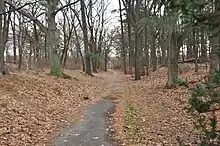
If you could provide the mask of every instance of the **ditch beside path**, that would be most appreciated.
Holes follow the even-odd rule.
[[[55,146],[115,146],[119,145],[111,138],[112,131],[111,133],[111,126],[109,122],[109,118],[110,114],[114,112],[115,102],[110,98],[107,97],[111,95],[111,94],[120,90],[120,82],[118,79],[119,76],[117,72],[112,72],[111,74],[105,75],[103,76],[107,85],[106,85],[104,94],[102,99],[93,104],[88,105],[88,106],[84,112],[81,119],[78,123],[74,124],[66,129],[61,130],[61,131],[55,139]]]

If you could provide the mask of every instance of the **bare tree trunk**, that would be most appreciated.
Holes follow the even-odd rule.
[[[192,44],[193,48],[193,55],[195,59],[195,72],[198,72],[198,63],[197,59],[198,53],[198,49],[196,43],[197,43],[196,40],[196,28],[193,28],[192,37],[193,46]]]
[[[204,32],[201,28],[201,54],[200,59],[203,63],[204,62],[207,60],[207,50],[205,37]]]
[[[165,31],[163,30],[161,34],[161,44],[162,58],[161,66],[164,67],[165,67],[167,63],[166,62],[166,58],[167,58],[166,54],[167,46],[167,42],[168,42],[165,35]]]
[[[73,28],[76,38],[76,42],[77,56],[79,52],[79,56],[80,55],[83,67],[83,71],[85,71],[85,63],[82,53],[80,46],[80,44],[78,34],[76,28],[76,27],[73,23]]]
[[[218,48],[219,40],[218,42],[218,37],[215,36],[210,38],[211,48],[212,46],[210,57],[210,62],[211,60],[210,65],[210,76],[214,71],[219,69],[219,61],[220,63],[219,59],[219,55],[218,55],[219,53]]]
[[[133,49],[131,32],[132,27],[131,26],[131,19],[130,21],[131,17],[130,19],[128,12],[131,12],[131,3],[130,5],[131,1],[129,1],[128,6],[127,18],[128,30],[128,36],[129,50],[129,72],[132,73],[132,67],[133,63],[132,59],[133,55]]]
[[[166,86],[167,88],[171,88],[176,87],[176,82],[178,78],[178,53],[179,53],[178,49],[177,34],[173,32],[171,35],[168,51],[168,80]]]
[[[120,18],[121,32],[121,39],[122,47],[121,45],[122,49],[122,53],[123,61],[123,66],[124,74],[127,74],[126,63],[126,51],[124,41],[124,28],[123,24],[122,13],[121,0],[117,0],[119,1],[119,6]]]
[[[211,50],[210,59],[211,63],[210,61],[210,70],[209,74],[211,75],[214,71],[219,69],[220,60],[219,55],[219,50],[220,38],[219,40],[220,36],[220,33],[219,33],[215,35],[210,37],[210,44],[212,48]],[[220,10],[220,3],[219,1],[215,1],[215,11],[217,14]],[[214,28],[218,30],[220,28]],[[214,33],[217,30],[213,30]]]
[[[136,20],[135,29],[134,27],[135,35],[135,80],[140,80],[140,59],[139,61],[140,57],[140,33],[138,28],[138,24],[140,17],[140,0],[136,0],[136,14],[135,16]]]
[[[153,72],[156,71],[157,67],[157,63],[156,48],[156,39],[154,30],[151,30],[151,60],[153,68]],[[150,29],[155,29],[153,28],[152,28]]]
[[[2,75],[5,69],[4,56],[4,49],[3,42],[4,44],[3,36],[4,38],[3,33],[3,25],[4,15],[2,14],[0,14],[0,75]],[[4,3],[5,2],[1,0],[0,3],[0,13],[3,13],[5,10]]]
[[[38,35],[36,23],[34,22],[33,26],[34,26],[33,32],[34,31],[35,45],[35,52],[36,54],[35,53],[36,57],[36,61],[37,67],[39,67],[40,53],[39,39],[39,36]]]
[[[189,35],[187,41],[187,59],[189,59],[193,58],[193,54],[192,41],[191,37],[193,36]]]
[[[104,71],[107,72],[107,69],[108,59],[107,46],[105,46],[105,50],[104,54],[105,52],[104,56],[105,54],[104,63],[105,61]]]
[[[28,60],[28,65],[31,69],[32,65],[32,55],[33,51],[32,47],[28,48],[30,49]],[[30,41],[30,45],[31,47],[31,43]]]
[[[5,63],[4,58],[5,60],[4,54],[6,46],[6,45],[8,38],[9,27],[10,21],[11,13],[11,12],[7,14],[9,15],[4,14],[0,14],[0,75],[10,74],[6,71],[5,67]],[[4,13],[5,11],[5,3],[4,1],[0,1],[0,13]],[[11,7],[8,9],[11,10]]]
[[[54,0],[56,1],[48,1],[48,5],[47,16],[48,16],[47,21],[48,25],[47,32],[47,47],[49,51],[50,67],[50,73],[55,76],[63,77],[63,71],[61,70],[60,59],[59,61],[58,50],[58,45],[56,39],[57,41],[56,32],[56,28],[55,15],[54,13],[58,4],[58,0]]]
[[[18,41],[18,53],[19,57],[18,64],[18,69],[21,70],[22,66],[23,55],[22,40],[22,32],[23,34],[22,29],[22,24],[20,23],[22,23],[20,19],[19,22],[19,29],[17,41]]]
[[[15,18],[16,16],[14,11],[13,21],[11,21],[11,26],[13,34],[13,55],[14,53],[13,58],[15,65],[17,62],[17,55],[16,42],[16,37],[15,26],[16,22],[15,24]]]
[[[85,68],[86,66],[85,70],[86,74],[91,75],[92,77],[92,73],[90,59],[88,52],[89,54],[88,41],[88,36],[87,25],[85,11],[85,5],[83,0],[80,0],[81,8],[82,23],[83,29],[84,42],[85,58]]]
[[[149,52],[148,37],[148,29],[147,25],[145,25],[144,32],[144,47],[146,62],[146,75],[149,76]],[[147,12],[147,0],[145,0],[145,15],[146,19],[148,15]]]

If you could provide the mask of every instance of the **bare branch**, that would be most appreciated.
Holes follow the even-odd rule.
[[[37,18],[33,16],[29,13],[26,11],[22,9],[18,9],[17,11],[24,16],[30,19],[35,22],[44,33],[47,33],[47,29]],[[16,6],[12,3],[9,1],[5,2],[12,7],[14,9],[16,9]]]
[[[70,5],[74,5],[80,1],[78,0],[77,1],[70,3],[59,8],[53,13],[55,15],[60,11],[67,7],[72,6]]]
[[[25,4],[17,8],[14,7],[8,11],[1,13],[0,14],[1,15],[2,15],[12,12],[17,11],[23,8],[28,5],[34,4],[40,1],[41,0],[37,0],[39,1],[25,3]],[[6,2],[9,6],[11,2],[5,0],[5,4]]]

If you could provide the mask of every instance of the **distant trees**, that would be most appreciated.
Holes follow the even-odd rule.
[[[105,0],[99,0],[95,2],[89,1],[82,1],[78,0],[72,1],[65,0],[65,1],[56,0],[32,1],[27,0],[25,1],[19,1],[15,0],[11,1],[6,0],[1,2],[0,23],[1,42],[0,57],[0,71],[3,73],[5,69],[4,63],[5,57],[5,48],[10,49],[10,53],[13,51],[13,62],[17,64],[20,70],[24,64],[28,67],[26,68],[40,67],[44,59],[47,63],[49,59],[50,69],[50,73],[53,75],[63,77],[63,70],[66,65],[66,61],[72,57],[77,58],[72,64],[77,63],[79,68],[79,63],[82,64],[84,70],[87,74],[92,75],[92,71],[96,73],[100,63],[98,58],[100,58],[104,61],[104,57],[108,56],[105,51],[104,47],[104,31],[111,31],[107,26],[108,22],[108,18],[106,14],[108,9],[108,2]],[[12,46],[7,46],[7,42],[13,42],[13,50]],[[12,30],[12,35],[7,32]]]

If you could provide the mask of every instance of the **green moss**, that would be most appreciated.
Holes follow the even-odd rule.
[[[53,58],[52,64],[50,70],[50,74],[54,76],[61,77],[63,78],[64,76],[64,74],[61,68],[61,67],[58,55],[54,55]]]

